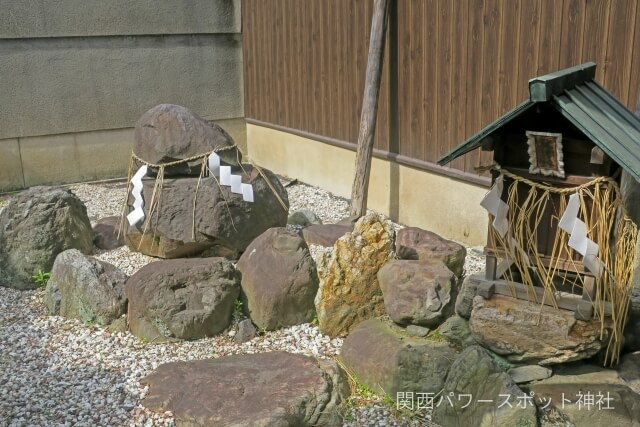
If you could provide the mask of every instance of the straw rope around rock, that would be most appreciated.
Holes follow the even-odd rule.
[[[187,158],[169,162],[156,164],[144,160],[132,151],[130,159],[127,181],[127,188],[122,207],[122,214],[120,220],[118,232],[118,236],[124,232],[126,217],[128,210],[128,202],[131,189],[131,182],[136,163],[145,165],[158,170],[150,202],[147,208],[147,215],[148,219],[145,224],[137,249],[139,250],[145,237],[146,233],[154,215],[157,224],[164,182],[164,176],[165,168],[193,161],[200,160],[202,164],[194,194],[192,209],[192,240],[196,238],[195,216],[198,194],[202,180],[208,171],[209,176],[213,177],[216,184],[219,188],[231,221],[232,227],[237,231],[228,205],[228,201],[223,192],[221,184],[208,167],[208,158],[213,153],[219,153],[235,149],[237,154],[238,163],[245,175],[248,175],[240,160],[242,153],[237,145],[235,144],[229,146],[219,147],[207,153],[191,156]],[[268,177],[261,168],[248,161],[258,172],[285,211],[289,209],[276,190]],[[152,243],[152,247],[155,242],[155,238]]]
[[[623,342],[623,335],[633,285],[632,280],[635,249],[638,232],[636,225],[629,218],[625,211],[618,183],[611,177],[600,176],[586,183],[574,187],[560,188],[537,182],[515,174],[494,164],[492,170],[510,179],[510,183],[505,182],[507,197],[509,231],[503,238],[492,227],[490,233],[497,249],[502,250],[512,261],[520,277],[517,281],[526,286],[529,301],[540,303],[547,302],[557,308],[556,298],[559,294],[554,281],[560,279],[562,285],[579,291],[584,288],[584,277],[579,274],[568,276],[559,264],[560,260],[566,261],[574,271],[580,271],[574,257],[577,253],[568,246],[569,234],[558,227],[551,246],[550,261],[547,266],[538,252],[538,236],[542,221],[550,212],[556,224],[566,209],[569,195],[578,193],[580,202],[579,217],[586,225],[588,238],[596,242],[599,247],[598,257],[603,267],[599,275],[595,275],[594,318],[601,321],[601,340],[609,339],[604,364],[615,364],[618,360]],[[543,301],[539,301],[533,286],[544,287]],[[506,270],[504,278],[510,283],[514,283],[514,271]],[[606,303],[610,303],[613,309],[609,314]],[[612,335],[607,338],[607,330],[610,326]],[[526,189],[523,195],[523,185]]]

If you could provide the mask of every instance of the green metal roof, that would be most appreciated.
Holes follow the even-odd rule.
[[[615,161],[637,180],[640,181],[640,118],[627,109],[623,104],[592,79],[595,74],[595,64],[589,63],[530,80],[529,84],[530,99],[519,105],[514,109],[486,127],[439,160],[438,164],[443,165],[466,153],[479,147],[486,138],[506,124],[540,102],[549,103]]]

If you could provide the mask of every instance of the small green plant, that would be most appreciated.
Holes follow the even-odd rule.
[[[239,298],[237,299],[236,299],[234,303],[235,311],[238,313],[242,313],[243,305],[243,303],[241,299]]]
[[[50,279],[51,273],[42,271],[43,270],[39,270],[32,278],[38,287],[45,287],[49,279]]]

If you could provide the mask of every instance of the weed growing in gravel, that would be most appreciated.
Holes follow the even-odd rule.
[[[243,303],[241,299],[239,298],[237,299],[236,299],[234,303],[235,311],[236,313],[240,314],[242,313]]]
[[[51,273],[49,272],[45,272],[41,270],[37,270],[39,271],[33,276],[32,277],[34,281],[38,287],[45,287],[51,275]]]

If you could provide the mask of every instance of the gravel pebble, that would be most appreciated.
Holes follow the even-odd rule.
[[[43,290],[19,291],[0,287],[0,426],[62,425],[75,426],[174,426],[172,412],[156,414],[143,407],[140,402],[149,391],[138,382],[162,363],[174,361],[213,358],[236,354],[281,350],[325,358],[336,357],[343,339],[332,339],[322,334],[314,324],[304,324],[262,334],[244,343],[236,343],[237,324],[244,318],[235,313],[233,324],[217,337],[175,343],[145,344],[127,332],[109,332],[104,329],[56,316],[47,316],[43,301]],[[368,396],[365,400],[357,393],[350,398],[344,426],[416,426],[435,425],[427,418],[399,413],[379,398]],[[291,212],[304,208],[312,210],[325,223],[335,223],[349,215],[349,201],[303,183],[292,183],[287,187]],[[102,217],[120,214],[126,190],[126,184],[114,182],[99,184],[78,184],[70,186],[73,192],[85,202],[91,223]],[[155,259],[122,247],[111,251],[96,250],[94,256],[115,265],[129,275]],[[484,263],[481,249],[469,247],[465,270],[468,275],[483,269]],[[311,244],[310,251],[314,260],[331,255],[333,249]],[[12,195],[0,196],[0,210],[10,201]],[[402,225],[394,224],[398,230]]]

